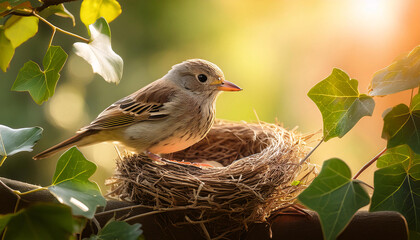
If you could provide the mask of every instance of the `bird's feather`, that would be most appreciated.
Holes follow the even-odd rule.
[[[132,124],[144,121],[160,120],[168,117],[168,113],[165,110],[164,105],[169,103],[176,91],[172,86],[164,85],[161,81],[157,81],[116,102],[103,111],[96,119],[87,126],[81,129],[81,131],[90,130],[104,130],[117,128],[132,125]]]

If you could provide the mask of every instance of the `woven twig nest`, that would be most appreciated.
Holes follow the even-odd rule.
[[[183,164],[168,161],[164,166],[152,161],[143,155],[128,155],[117,161],[117,170],[110,182],[112,196],[138,203],[143,206],[149,207],[160,212],[180,210],[182,214],[177,213],[178,219],[169,219],[173,223],[185,222],[196,224],[200,227],[207,238],[216,237],[223,237],[227,233],[244,228],[251,222],[265,221],[272,211],[289,206],[294,202],[296,197],[305,184],[305,180],[297,176],[303,176],[302,171],[311,171],[303,166],[299,165],[299,161],[307,154],[307,149],[305,142],[308,138],[292,131],[288,131],[276,124],[262,123],[234,123],[218,120],[206,137],[196,144],[182,151],[162,156],[167,159],[190,162],[214,162],[221,163],[223,167],[201,168],[193,165]],[[302,184],[291,184],[296,180],[300,180]]]

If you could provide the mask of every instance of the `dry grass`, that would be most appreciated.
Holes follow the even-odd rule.
[[[299,165],[299,160],[303,158],[308,151],[305,141],[312,137],[300,135],[292,131],[288,131],[276,124],[262,123],[237,123],[222,121],[217,121],[205,139],[185,150],[162,157],[182,161],[194,162],[213,161],[220,163],[225,167],[201,168],[196,166],[167,161],[165,165],[160,165],[143,155],[127,155],[117,162],[117,170],[110,182],[113,196],[126,200],[136,202],[143,206],[150,207],[158,213],[162,212],[179,210],[177,219],[167,219],[170,223],[181,224],[196,224],[207,239],[215,239],[222,238],[228,233],[246,228],[247,224],[266,220],[274,210],[289,206],[294,203],[296,196],[301,192],[308,181],[308,176],[312,171],[308,164]],[[291,185],[294,180],[298,180],[302,183],[296,186]]]

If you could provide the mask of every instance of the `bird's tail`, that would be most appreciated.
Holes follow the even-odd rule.
[[[79,147],[87,145],[93,143],[93,142],[86,139],[87,137],[97,133],[97,131],[95,130],[86,130],[88,131],[81,132],[70,138],[52,147],[51,147],[44,151],[34,156],[33,159],[36,160],[46,158],[62,150],[68,149],[69,148],[75,145]]]

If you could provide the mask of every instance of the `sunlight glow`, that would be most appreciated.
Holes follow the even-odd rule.
[[[54,96],[47,104],[46,110],[48,115],[48,120],[53,124],[66,130],[75,131],[82,126],[87,123],[87,114],[85,108],[84,98],[81,91],[70,85],[62,85],[57,91]]]
[[[75,205],[80,209],[85,212],[89,211],[89,208],[84,204],[78,200],[72,197],[71,196],[70,201],[71,203]]]

